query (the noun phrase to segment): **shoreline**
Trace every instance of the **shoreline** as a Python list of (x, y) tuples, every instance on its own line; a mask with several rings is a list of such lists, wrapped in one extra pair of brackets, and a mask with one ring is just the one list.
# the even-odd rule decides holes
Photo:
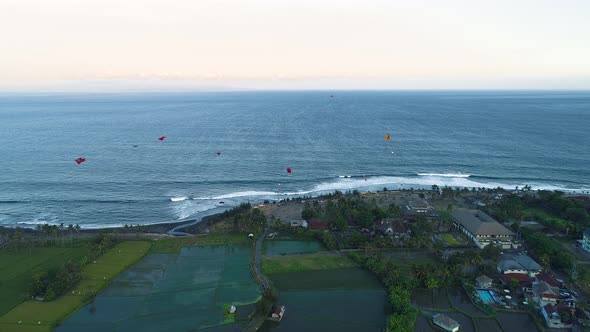
[[(131, 225), (127, 228), (123, 226), (88, 228), (82, 228), (79, 233), (73, 235), (76, 237), (88, 236), (103, 233), (120, 235), (146, 235), (177, 236), (189, 236), (207, 233), (207, 229), (211, 224), (211, 220), (233, 207), (228, 206), (221, 209), (217, 208), (202, 212), (192, 218), (188, 218), (183, 220), (141, 225), (142, 224)], [(0, 225), (0, 233), (10, 233), (19, 230), (26, 234), (38, 236), (40, 232), (34, 228), (16, 226), (10, 226)], [(283, 199), (264, 204), (266, 206), (274, 206), (281, 203), (286, 199), (291, 199), (300, 200), (321, 198), (325, 193), (314, 196), (308, 197), (304, 195), (298, 196), (287, 196)], [(401, 189), (392, 189), (387, 191), (391, 193), (401, 193), (409, 191), (426, 193), (432, 191), (432, 189), (422, 188), (405, 188)], [(590, 193), (575, 193), (563, 192), (566, 197), (577, 197), (590, 200)], [(188, 233), (181, 230), (191, 226), (195, 226), (196, 232)], [(365, 194), (375, 194), (383, 191), (359, 191)], [(536, 193), (537, 189), (530, 191), (519, 191), (522, 193)], [(262, 204), (263, 200), (251, 204), (253, 206)], [(514, 191), (504, 188), (499, 188), (510, 193)], [(342, 193), (347, 195), (348, 191)], [(497, 188), (487, 190), (496, 190)]]

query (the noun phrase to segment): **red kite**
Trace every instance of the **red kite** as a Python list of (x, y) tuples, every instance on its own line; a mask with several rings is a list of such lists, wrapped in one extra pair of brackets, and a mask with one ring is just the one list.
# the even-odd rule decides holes
[(160, 141), (163, 141), (166, 137), (167, 136), (162, 136), (158, 138)]
[(292, 172), (291, 168), (288, 168), (286, 169), (288, 174), (291, 174)]
[(84, 162), (86, 161), (86, 159), (81, 157), (76, 159), (75, 158), (75, 162), (79, 165)]

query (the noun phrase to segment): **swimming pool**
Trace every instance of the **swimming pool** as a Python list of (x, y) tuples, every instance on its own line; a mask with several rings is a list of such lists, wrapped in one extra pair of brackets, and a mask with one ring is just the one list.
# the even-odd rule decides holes
[(477, 290), (478, 294), (482, 300), (483, 303), (486, 304), (494, 302), (494, 297), (492, 291), (487, 290), (483, 289), (479, 289)]

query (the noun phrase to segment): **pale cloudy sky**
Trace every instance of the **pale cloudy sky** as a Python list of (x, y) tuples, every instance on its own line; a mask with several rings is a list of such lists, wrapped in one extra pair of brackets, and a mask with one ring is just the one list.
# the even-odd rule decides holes
[(503, 89), (551, 88), (564, 89), (590, 89), (590, 0), (420, 0), (408, 1), (386, 0), (34, 0), (0, 0), (0, 90), (61, 89), (179, 89), (227, 87), (253, 89), (336, 89), (341, 88), (378, 89)]

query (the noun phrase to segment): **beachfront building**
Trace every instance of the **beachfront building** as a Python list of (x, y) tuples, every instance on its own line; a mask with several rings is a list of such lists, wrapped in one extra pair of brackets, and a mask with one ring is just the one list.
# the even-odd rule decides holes
[(485, 275), (481, 275), (475, 279), (476, 285), (479, 288), (491, 288), (492, 284), (492, 279)]
[(534, 277), (542, 271), (542, 267), (530, 257), (526, 255), (505, 255), (501, 257), (497, 267), (498, 272), (505, 274), (525, 274), (531, 277)]
[(402, 212), (407, 216), (420, 216), (420, 215), (428, 217), (436, 217), (438, 216), (435, 210), (426, 200), (422, 199), (409, 200), (408, 204), (403, 207)]
[(446, 315), (442, 314), (437, 314), (433, 316), (433, 323), (441, 328), (446, 331), (453, 332), (457, 332), (460, 328), (460, 324), (456, 321)]
[(290, 226), (293, 227), (300, 227), (307, 228), (308, 226), (308, 224), (306, 220), (293, 220), (291, 221), (290, 222)]
[(586, 229), (583, 233), (582, 246), (582, 248), (588, 252), (590, 252), (590, 229)]
[(515, 246), (513, 242), (515, 234), (488, 215), (482, 211), (458, 208), (458, 209), (453, 210), (452, 214), (454, 227), (462, 232), (476, 244), (480, 249), (485, 247), (490, 244), (498, 246), (504, 249), (509, 249)]
[(555, 304), (560, 297), (559, 288), (550, 286), (550, 285), (543, 281), (534, 283), (532, 288), (533, 298), (539, 305), (543, 306), (546, 304)]
[(405, 221), (397, 218), (386, 218), (379, 222), (375, 225), (375, 229), (383, 236), (388, 236), (397, 238), (410, 236), (411, 232), (407, 226)]

